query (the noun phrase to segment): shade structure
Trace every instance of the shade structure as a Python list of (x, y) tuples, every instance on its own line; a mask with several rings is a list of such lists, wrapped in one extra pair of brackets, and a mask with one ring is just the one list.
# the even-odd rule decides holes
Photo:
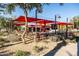
[[(31, 17), (27, 17), (27, 22), (31, 23), (29, 22), (38, 23), (42, 26), (44, 26), (49, 23), (55, 24), (55, 21), (42, 19), (35, 18)], [(24, 25), (26, 21), (25, 22), (25, 17), (23, 16), (18, 17), (15, 21), (14, 19), (14, 21), (17, 26)], [(60, 22), (56, 21), (56, 24), (59, 25), (73, 25), (73, 24), (65, 22)], [(41, 25), (42, 24), (44, 25)]]
[(73, 25), (73, 24), (66, 22), (57, 22), (58, 25)]
[[(43, 19), (38, 19), (31, 17), (27, 17), (27, 22), (34, 22), (38, 20), (42, 20)], [(22, 22), (26, 22), (25, 19), (25, 17), (23, 16), (21, 16), (17, 18), (16, 21)]]
[[(32, 22), (42, 24), (53, 23), (54, 21), (42, 19), (38, 19), (31, 17), (27, 17), (27, 22)], [(22, 25), (25, 24), (26, 20), (25, 22), (25, 17), (23, 16), (18, 17), (15, 21), (14, 19), (15, 24), (17, 24), (21, 25), (22, 23)]]
[(43, 20), (37, 20), (37, 23), (43, 24), (48, 23), (53, 23), (55, 21), (47, 20), (41, 19)]

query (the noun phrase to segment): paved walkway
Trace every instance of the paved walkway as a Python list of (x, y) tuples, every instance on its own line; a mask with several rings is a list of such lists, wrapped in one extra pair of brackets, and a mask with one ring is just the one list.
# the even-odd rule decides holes
[(70, 44), (66, 46), (64, 46), (54, 55), (57, 56), (77, 56), (77, 44)]

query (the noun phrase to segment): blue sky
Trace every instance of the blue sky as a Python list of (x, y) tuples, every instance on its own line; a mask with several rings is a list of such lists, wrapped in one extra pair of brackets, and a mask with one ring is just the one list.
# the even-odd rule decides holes
[[(60, 15), (61, 16), (60, 20), (58, 19), (56, 20), (61, 21), (66, 21), (67, 16), (69, 19), (75, 16), (78, 16), (79, 14), (79, 4), (77, 3), (71, 3), (67, 4), (69, 3), (64, 3), (63, 7), (62, 5), (61, 7), (58, 3), (56, 4), (57, 3), (53, 3), (49, 5), (44, 5), (43, 8), (43, 12), (38, 14), (38, 18), (46, 19), (50, 20), (54, 20), (54, 15)], [(15, 12), (13, 12), (13, 16), (19, 17), (18, 16), (24, 15), (23, 11), (19, 8), (17, 6), (17, 10), (16, 8)], [(35, 10), (34, 9), (30, 12), (29, 12), (28, 16), (31, 17), (35, 17)]]

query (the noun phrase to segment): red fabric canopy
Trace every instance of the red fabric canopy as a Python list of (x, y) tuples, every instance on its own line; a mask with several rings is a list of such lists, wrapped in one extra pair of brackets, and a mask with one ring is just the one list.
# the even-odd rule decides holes
[[(23, 16), (18, 17), (15, 21), (24, 22), (26, 22), (25, 19), (25, 17)], [(31, 17), (27, 18), (28, 20), (26, 21), (30, 22), (36, 21), (36, 19), (34, 18)]]
[[(37, 23), (41, 24), (39, 25), (43, 24), (46, 25), (44, 24), (50, 23), (55, 24), (55, 21), (42, 19), (38, 19), (31, 17), (27, 17), (27, 22), (36, 22), (37, 20)], [(24, 24), (25, 21), (26, 23), (25, 18), (24, 16), (21, 16), (19, 17), (15, 20), (13, 20), (18, 22), (14, 23), (19, 26), (21, 25), (25, 25)], [(56, 24), (61, 25), (73, 25), (71, 23), (61, 22), (56, 22)], [(18, 23), (19, 23), (19, 24), (18, 25)]]
[(49, 23), (53, 23), (55, 21), (47, 20), (41, 19), (43, 20), (37, 20), (37, 23), (44, 24)]
[[(54, 21), (42, 19), (38, 19), (31, 17), (27, 17), (27, 21), (29, 22), (33, 22), (37, 21), (37, 23), (49, 23), (54, 22)], [(27, 22), (25, 20), (25, 17), (23, 16), (18, 17), (15, 21), (23, 22)]]
[(73, 25), (71, 23), (63, 22), (57, 22), (57, 24), (62, 25)]

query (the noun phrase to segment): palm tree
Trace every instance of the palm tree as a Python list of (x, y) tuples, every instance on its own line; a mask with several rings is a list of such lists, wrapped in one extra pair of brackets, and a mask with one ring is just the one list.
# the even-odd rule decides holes
[(9, 32), (7, 33), (11, 32), (11, 27), (9, 26), (10, 22), (6, 22), (10, 19), (7, 20), (6, 17), (2, 17), (1, 15), (0, 20), (0, 29), (7, 29), (5, 30)]
[[(38, 19), (37, 21), (38, 13), (42, 13), (43, 12), (42, 8), (43, 9), (42, 7), (45, 5), (50, 5), (47, 3), (42, 4), (38, 3), (39, 4), (34, 4), (36, 9), (35, 10), (35, 15), (36, 21), (36, 25), (35, 29), (36, 35), (37, 37), (37, 25)], [(36, 37), (34, 41), (36, 42), (36, 38), (37, 39)]]
[(78, 16), (74, 16), (76, 17), (72, 17), (74, 18), (72, 19), (74, 24), (74, 28), (78, 28), (79, 26), (79, 17)]
[(36, 41), (37, 37), (36, 39), (37, 35), (37, 19), (38, 15), (36, 14), (41, 13), (42, 13), (42, 4), (38, 4), (34, 7), (36, 8), (35, 13), (36, 22), (35, 31), (36, 32), (35, 35), (34, 42), (36, 42)]
[(22, 35), (21, 37), (23, 42), (24, 44), (25, 42), (25, 38), (24, 40), (25, 32), (27, 35), (28, 29), (28, 21), (27, 17), (28, 15), (28, 11), (30, 11), (34, 8), (38, 9), (36, 10), (40, 10), (40, 9), (42, 6), (42, 4), (38, 3), (15, 3), (17, 4), (11, 3), (13, 4), (7, 4), (6, 9), (9, 13), (13, 13), (11, 12), (14, 11), (16, 7), (17, 6), (18, 6), (22, 9), (23, 9), (25, 17), (25, 22), (26, 20), (25, 26), (25, 30)]

